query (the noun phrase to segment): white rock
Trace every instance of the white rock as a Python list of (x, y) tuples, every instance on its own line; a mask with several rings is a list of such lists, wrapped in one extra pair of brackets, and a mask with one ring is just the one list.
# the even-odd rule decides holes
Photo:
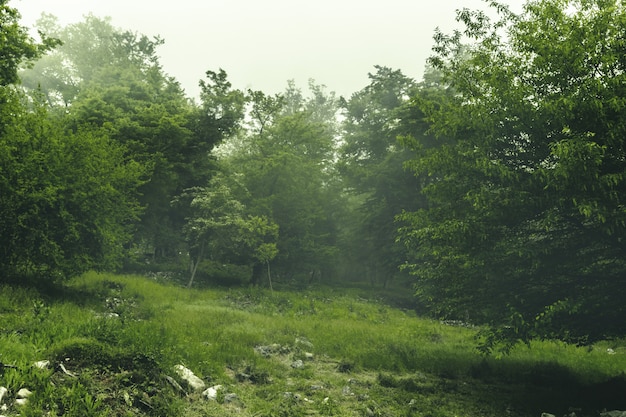
[(26, 388), (22, 388), (17, 392), (16, 396), (18, 399), (22, 399), (27, 398), (31, 395), (32, 395), (32, 392)]
[(218, 392), (224, 387), (221, 385), (216, 385), (212, 387), (210, 387), (207, 389), (202, 393), (203, 397), (204, 397), (209, 400), (216, 400), (218, 395)]
[(191, 387), (196, 391), (200, 391), (204, 390), (206, 386), (205, 383), (190, 370), (182, 365), (175, 365), (175, 369), (180, 378), (186, 381), (189, 385)]
[(46, 360), (41, 360), (43, 361), (38, 361), (33, 364), (34, 367), (41, 369), (48, 369), (50, 365), (50, 361)]
[(0, 402), (2, 402), (3, 397), (8, 393), (8, 389), (6, 387), (2, 386), (0, 386)]
[(25, 405), (28, 401), (28, 399), (26, 398), (19, 398), (15, 400), (15, 404), (19, 406), (21, 406)]

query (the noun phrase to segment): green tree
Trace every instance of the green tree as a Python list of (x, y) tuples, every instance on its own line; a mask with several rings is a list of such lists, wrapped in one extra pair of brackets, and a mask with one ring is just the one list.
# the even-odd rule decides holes
[(134, 68), (142, 72), (146, 78), (151, 74), (158, 75), (160, 68), (156, 54), (157, 48), (165, 42), (158, 37), (152, 38), (129, 31), (116, 28), (112, 25), (110, 18), (102, 18), (89, 14), (82, 21), (62, 27), (55, 16), (43, 13), (36, 25), (39, 30), (62, 41), (61, 45), (35, 62), (31, 67), (20, 74), (23, 86), (30, 90), (42, 90), (50, 105), (65, 107), (70, 106), (85, 86), (101, 78), (101, 71), (113, 68)]
[(19, 82), (18, 71), (21, 64), (28, 64), (59, 44), (58, 39), (50, 38), (40, 31), (40, 35), (42, 39), (41, 43), (36, 43), (30, 36), (26, 27), (21, 26), (19, 22), (20, 16), (18, 10), (7, 5), (8, 0), (0, 0), (0, 57), (0, 86), (5, 86)]
[[(413, 156), (412, 152), (398, 140), (400, 136), (411, 135), (421, 141), (425, 129), (416, 116), (408, 114), (410, 98), (418, 89), (417, 83), (397, 70), (377, 66), (375, 74), (369, 74), (370, 84), (344, 101), (343, 144), (340, 150), (339, 170), (352, 198), (354, 209), (348, 218), (343, 222), (345, 265), (353, 279), (368, 279), (372, 284), (379, 283), (385, 287), (392, 278), (407, 275), (398, 268), (406, 260), (405, 246), (396, 242), (397, 226), (395, 218), (405, 210), (414, 211), (420, 203), (420, 182), (412, 173), (404, 168), (404, 163)], [(412, 125), (408, 120), (417, 121), (417, 127)]]
[(184, 228), (190, 251), (191, 273), (188, 288), (192, 286), (200, 263), (206, 258), (214, 262), (241, 263), (249, 265), (260, 262), (267, 266), (271, 287), (271, 279), (269, 275), (269, 263), (277, 254), (275, 240), (278, 234), (278, 226), (269, 222), (267, 218), (247, 214), (245, 206), (236, 199), (231, 188), (234, 185), (242, 186), (229, 181), (222, 175), (217, 175), (209, 182), (208, 187), (189, 189), (179, 200), (190, 200), (191, 213)]
[(625, 66), (623, 34), (626, 12), (620, 1), (535, 0), (527, 3), (521, 15), (514, 15), (505, 7), (492, 1), (500, 17), (492, 22), (483, 12), (459, 11), (458, 20), (465, 24), (465, 30), (449, 36), (438, 32), (432, 65), (443, 73), (443, 80), (455, 93), (421, 104), (435, 133), (451, 140), (434, 149), (421, 149), (412, 165), (416, 172), (431, 179), (425, 192), (429, 199), (429, 208), (405, 214), (404, 241), (414, 253), (409, 265), (418, 280), (418, 296), (439, 315), (471, 319), (493, 325), (484, 346), (487, 351), (503, 340), (505, 348), (534, 337), (556, 337), (583, 342), (625, 333), (625, 309), (621, 301), (626, 282), (626, 264), (623, 259), (626, 213), (623, 209), (623, 193), (625, 185)]
[(0, 269), (3, 278), (13, 275), (36, 275), (40, 277), (60, 278), (79, 273), (89, 268), (111, 268), (118, 264), (122, 247), (127, 241), (130, 224), (138, 214), (135, 196), (140, 171), (137, 165), (124, 160), (121, 149), (105, 136), (86, 131), (69, 133), (60, 120), (50, 117), (38, 94), (30, 101), (11, 84), (18, 82), (18, 66), (38, 56), (59, 42), (42, 35), (42, 44), (36, 44), (18, 23), (19, 13), (6, 5), (6, 1), (0, 1), (0, 149), (0, 237)]
[(0, 206), (0, 233), (3, 237), (0, 247), (0, 269), (4, 275), (32, 275), (57, 279), (75, 275), (90, 269), (113, 269), (120, 265), (125, 246), (130, 240), (132, 224), (139, 214), (136, 193), (142, 171), (137, 164), (124, 159), (124, 149), (102, 134), (87, 131), (69, 132), (58, 119), (49, 117), (45, 106), (35, 101), (33, 111), (28, 111), (25, 105), (20, 103), (17, 93), (12, 94), (14, 123), (6, 127), (0, 139), (0, 153), (2, 160), (0, 172), (0, 189), (3, 197)]
[[(273, 263), (276, 274), (288, 279), (302, 280), (331, 271), (335, 264), (337, 250), (336, 241), (337, 235), (336, 228), (337, 214), (341, 209), (338, 199), (337, 177), (334, 172), (335, 142), (336, 131), (334, 118), (338, 108), (335, 95), (326, 93), (322, 87), (311, 84), (312, 96), (306, 99), (290, 82), (286, 93), (278, 96), (268, 96), (260, 92), (249, 92), (248, 98), (251, 108), (251, 129), (241, 134), (236, 141), (229, 141), (220, 161), (228, 172), (241, 174), (249, 195), (240, 197), (252, 214), (268, 218), (279, 226), (278, 253)], [(259, 283), (265, 266), (261, 259), (253, 269), (253, 282)]]
[(187, 214), (181, 207), (175, 208), (170, 204), (183, 190), (193, 187), (205, 186), (215, 169), (214, 160), (208, 155), (214, 146), (236, 129), (243, 112), (243, 93), (233, 90), (224, 71), (214, 72), (208, 70), (206, 80), (200, 81), (201, 91), (200, 104), (196, 105), (186, 98), (179, 84), (162, 70), (156, 52), (163, 40), (116, 28), (111, 23), (110, 19), (87, 15), (83, 21), (62, 28), (53, 16), (45, 15), (37, 23), (43, 28), (63, 40), (64, 44), (54, 53), (37, 62), (32, 70), (24, 72), (25, 86), (34, 89), (39, 87), (51, 105), (59, 107), (61, 115), (68, 115), (76, 131), (83, 129), (98, 129), (126, 148), (126, 157), (142, 164), (146, 169), (145, 181), (140, 190), (140, 202), (144, 209), (136, 230), (134, 239), (135, 247), (143, 254), (151, 253), (154, 260), (161, 261), (175, 257), (184, 250), (185, 244), (182, 230)]

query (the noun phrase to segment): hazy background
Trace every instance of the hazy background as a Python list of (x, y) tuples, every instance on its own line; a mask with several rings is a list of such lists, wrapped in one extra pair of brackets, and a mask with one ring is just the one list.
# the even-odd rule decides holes
[[(375, 64), (402, 70), (407, 75), (420, 80), (432, 44), (432, 36), (436, 27), (448, 32), (455, 27), (455, 10), (461, 8), (488, 9), (482, 0), (440, 0), (436, 1), (402, 0), (323, 0), (309, 1), (285, 0), (180, 0), (176, 1), (126, 0), (11, 0), (10, 4), (21, 12), (24, 26), (32, 27), (43, 11), (58, 16), (62, 25), (79, 21), (90, 12), (99, 17), (111, 16), (114, 26), (150, 35), (159, 35), (166, 40), (159, 52), (164, 70), (178, 80), (190, 96), (197, 96), (199, 82), (206, 70), (224, 68), (235, 88), (252, 88), (272, 94), (284, 90), (287, 80), (294, 79), (299, 86), (306, 86), (309, 77), (341, 95), (348, 96), (368, 85), (367, 73), (372, 72)], [(515, 11), (521, 11), (523, 0), (504, 0)]]

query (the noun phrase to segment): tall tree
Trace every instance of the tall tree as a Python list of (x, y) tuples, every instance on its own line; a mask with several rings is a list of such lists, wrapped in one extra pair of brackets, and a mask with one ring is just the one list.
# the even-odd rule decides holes
[(188, 190), (180, 197), (181, 202), (188, 199), (191, 213), (184, 228), (190, 251), (191, 267), (191, 274), (188, 287), (192, 286), (199, 266), (206, 258), (212, 262), (238, 264), (252, 266), (259, 263), (267, 266), (269, 282), (271, 287), (269, 264), (278, 252), (275, 243), (278, 233), (278, 226), (264, 217), (250, 215), (245, 207), (235, 196), (236, 192), (242, 194), (243, 185), (219, 174), (212, 178), (207, 187), (198, 187)]
[(405, 170), (404, 164), (413, 154), (398, 140), (400, 136), (412, 135), (420, 139), (424, 132), (404, 122), (409, 119), (407, 112), (410, 98), (417, 90), (417, 83), (398, 70), (377, 66), (375, 73), (369, 74), (370, 84), (344, 101), (343, 144), (340, 152), (339, 169), (351, 195), (355, 211), (344, 223), (346, 267), (354, 278), (366, 278), (373, 283), (386, 286), (390, 280), (403, 274), (399, 268), (406, 258), (404, 246), (396, 242), (397, 225), (394, 218), (405, 210), (415, 210), (419, 202), (419, 182), (411, 172)]
[[(279, 236), (277, 242), (278, 255), (273, 262), (276, 274), (301, 281), (331, 270), (335, 262), (336, 248), (336, 220), (334, 216), (340, 206), (337, 201), (336, 177), (333, 170), (335, 139), (334, 115), (337, 110), (337, 100), (320, 86), (312, 84), (314, 93), (311, 98), (306, 98), (290, 83), (286, 94), (272, 97), (259, 92), (249, 92), (253, 128), (235, 143), (221, 160), (228, 172), (241, 173), (250, 196), (241, 199), (253, 214), (266, 217), (279, 226)], [(254, 270), (254, 281), (260, 281), (264, 265), (259, 261)], [(323, 115), (333, 115), (330, 119)]]
[(78, 94), (86, 85), (100, 78), (100, 71), (112, 68), (134, 68), (146, 75), (160, 68), (155, 50), (165, 41), (157, 37), (152, 38), (126, 30), (118, 29), (113, 26), (110, 18), (102, 18), (89, 14), (82, 21), (62, 27), (55, 16), (48, 14), (43, 14), (36, 24), (39, 30), (62, 41), (52, 52), (42, 57), (30, 68), (20, 74), (24, 86), (31, 90), (42, 90), (51, 105), (69, 106), (76, 98)]
[(4, 126), (0, 141), (0, 190), (2, 197), (0, 204), (0, 233), (3, 237), (0, 247), (0, 270), (3, 275), (33, 275), (44, 278), (59, 279), (75, 275), (90, 269), (112, 269), (120, 265), (124, 247), (130, 240), (130, 227), (140, 213), (136, 195), (142, 170), (138, 164), (126, 160), (123, 148), (101, 133), (84, 130), (74, 133), (67, 130), (61, 120), (50, 117), (44, 104), (37, 100), (26, 105), (15, 90), (9, 97), (11, 104), (11, 123)]
[(156, 52), (163, 40), (116, 28), (112, 25), (110, 20), (89, 15), (81, 22), (61, 27), (53, 16), (45, 15), (38, 24), (62, 39), (64, 43), (55, 53), (38, 62), (32, 70), (23, 73), (26, 87), (35, 88), (39, 86), (50, 104), (60, 107), (62, 115), (68, 114), (76, 131), (84, 128), (100, 130), (126, 148), (126, 157), (142, 164), (146, 169), (145, 181), (140, 190), (140, 200), (144, 210), (136, 229), (135, 244), (144, 253), (151, 253), (158, 259), (169, 258), (184, 250), (185, 244), (182, 229), (187, 213), (171, 206), (172, 200), (187, 188), (205, 186), (215, 168), (209, 153), (213, 147), (236, 128), (243, 113), (243, 94), (232, 89), (224, 71), (207, 73), (207, 79), (201, 81), (201, 104), (195, 105), (186, 98), (179, 84), (162, 70)]
[(5, 86), (17, 83), (19, 79), (18, 74), (21, 63), (33, 64), (31, 62), (59, 44), (58, 39), (52, 38), (40, 31), (40, 35), (42, 39), (41, 43), (35, 42), (30, 36), (26, 27), (20, 25), (19, 19), (21, 17), (18, 10), (7, 5), (8, 0), (0, 0), (0, 47), (0, 55), (2, 58), (0, 61), (0, 86)]
[(455, 93), (422, 104), (435, 133), (453, 139), (440, 147), (421, 151), (412, 165), (416, 172), (430, 177), (431, 183), (427, 188), (429, 208), (405, 215), (404, 241), (414, 251), (410, 266), (418, 281), (418, 295), (441, 315), (471, 319), (492, 324), (492, 331), (484, 346), (488, 350), (501, 340), (506, 346), (535, 337), (556, 337), (582, 341), (626, 333), (626, 310), (621, 301), (626, 282), (626, 264), (623, 259), (626, 218), (623, 197), (626, 184), (624, 102), (626, 65), (623, 39), (626, 10), (621, 2), (609, 0), (536, 0), (527, 2), (521, 15), (512, 14), (505, 6), (492, 2), (500, 17), (492, 22), (483, 12), (459, 11), (458, 19), (466, 29), (449, 36), (438, 32), (432, 62)]

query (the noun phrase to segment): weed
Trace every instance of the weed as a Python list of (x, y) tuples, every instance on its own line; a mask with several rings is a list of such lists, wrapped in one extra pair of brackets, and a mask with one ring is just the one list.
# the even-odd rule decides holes
[[(564, 415), (570, 405), (582, 409), (578, 416), (596, 415), (603, 405), (619, 407), (626, 366), (626, 341), (614, 340), (600, 343), (590, 349), (549, 341), (533, 342), (530, 349), (524, 346), (514, 348), (509, 357), (482, 357), (475, 349), (477, 329), (452, 326), (416, 317), (414, 312), (394, 308), (360, 290), (340, 293), (332, 289), (269, 292), (261, 289), (186, 289), (169, 280), (89, 273), (50, 292), (41, 293), (35, 288), (5, 285), (0, 288), (0, 361), (17, 366), (0, 371), (0, 385), (9, 388), (8, 398), (25, 386), (34, 392), (28, 405), (19, 410), (22, 416), (94, 416), (271, 416), (329, 415), (344, 416), (496, 416), (527, 417), (546, 411)], [(174, 365), (183, 363), (204, 379), (236, 391), (238, 402), (230, 403), (224, 390), (216, 401), (198, 401), (199, 394), (180, 393), (167, 379)], [(33, 362), (48, 358), (52, 364), (48, 370), (32, 368)], [(300, 370), (290, 367), (298, 359), (304, 363)], [(266, 347), (266, 356), (257, 348)]]

